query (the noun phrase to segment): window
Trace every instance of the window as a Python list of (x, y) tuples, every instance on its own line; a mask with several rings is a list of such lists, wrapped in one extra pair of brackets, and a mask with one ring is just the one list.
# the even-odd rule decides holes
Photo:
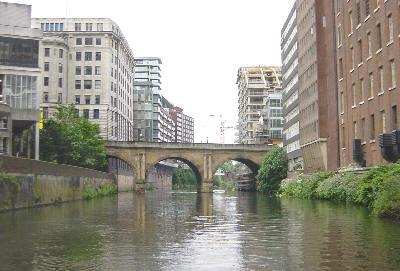
[(384, 79), (383, 66), (380, 66), (379, 69), (380, 85), (380, 92), (383, 92), (384, 90)]
[(362, 63), (363, 61), (362, 46), (362, 42), (361, 38), (358, 42), (359, 52), (359, 63)]
[(349, 18), (350, 34), (353, 33), (353, 15), (351, 9), (349, 12)]
[(84, 109), (83, 112), (84, 118), (89, 119), (89, 109)]
[(88, 75), (92, 75), (92, 66), (85, 66), (85, 73), (83, 74)]
[(50, 23), (50, 31), (54, 31), (54, 23)]
[(370, 98), (373, 98), (374, 96), (374, 82), (373, 73), (371, 73), (369, 74), (370, 86)]
[(95, 75), (101, 75), (101, 66), (95, 66)]
[(96, 52), (96, 61), (101, 61), (101, 52)]
[(43, 85), (45, 86), (49, 86), (49, 77), (44, 77), (44, 80)]
[(46, 23), (46, 31), (49, 31), (50, 29), (50, 24), (48, 23)]
[(353, 107), (356, 107), (356, 102), (357, 104), (356, 97), (356, 87), (354, 83), (353, 83), (352, 87), (353, 93)]
[(60, 31), (63, 31), (64, 29), (64, 24), (62, 23), (60, 23)]
[(86, 31), (92, 31), (92, 23), (86, 23)]
[(84, 80), (84, 89), (92, 89), (92, 81), (90, 80)]
[(75, 95), (75, 104), (80, 104), (80, 97), (82, 96), (78, 95)]
[(81, 23), (75, 23), (75, 31), (81, 31)]
[(354, 132), (353, 130), (354, 134), (354, 137), (355, 139), (358, 138), (358, 134), (357, 123), (358, 122), (354, 121), (353, 122)]
[(374, 114), (371, 114), (370, 129), (370, 140), (375, 140), (375, 123)]
[(41, 30), (44, 31), (45, 31), (45, 23), (41, 23)]
[(44, 71), (48, 71), (47, 72), (49, 71), (50, 63), (48, 62), (44, 62)]
[(61, 105), (62, 101), (62, 93), (58, 93), (58, 103), (60, 103)]
[(382, 40), (381, 29), (381, 25), (379, 24), (377, 24), (377, 36), (378, 50), (382, 48)]
[(372, 57), (372, 42), (371, 33), (369, 32), (367, 33), (368, 49), (368, 56), (371, 57)]
[(95, 80), (95, 89), (101, 89), (101, 80)]
[(344, 95), (343, 91), (339, 94), (341, 94), (340, 97), (341, 95), (340, 100), (340, 112), (343, 113), (344, 113)]
[(370, 7), (369, 0), (365, 0), (365, 10), (366, 16), (367, 18), (370, 14)]
[(88, 95), (85, 95), (85, 104), (88, 104), (86, 105), (90, 104), (90, 97), (92, 96)]
[(50, 48), (45, 48), (45, 57), (50, 57)]
[(59, 58), (63, 58), (63, 49), (59, 49)]
[(76, 52), (76, 61), (81, 61), (82, 53), (80, 52)]
[(60, 63), (58, 65), (58, 72), (61, 73), (63, 72), (63, 65), (64, 64)]
[(101, 45), (101, 38), (96, 38), (96, 45)]
[(365, 118), (362, 118), (361, 121), (361, 139), (363, 143), (366, 142), (365, 127)]
[(361, 23), (361, 15), (360, 2), (357, 2), (356, 4), (357, 20), (357, 25), (360, 25)]
[(338, 47), (342, 46), (342, 26), (340, 23), (338, 26), (338, 33), (337, 31), (338, 39)]
[(376, 0), (377, 6), (378, 9), (380, 6), (380, 0)]
[(46, 119), (48, 118), (48, 107), (43, 107), (43, 118)]
[(81, 80), (75, 80), (75, 89), (81, 89)]
[(95, 95), (95, 104), (100, 104), (100, 95)]
[(392, 14), (389, 14), (387, 18), (388, 18), (388, 34), (389, 34), (388, 38), (388, 42), (393, 42), (394, 33), (393, 32), (393, 21)]
[(62, 88), (63, 83), (63, 79), (61, 78), (59, 78), (58, 81), (58, 87)]
[(340, 78), (343, 78), (343, 61), (341, 57), (339, 60), (339, 74)]
[(397, 128), (397, 106), (395, 105), (396, 106), (392, 106), (392, 130), (398, 129)]
[(97, 23), (97, 31), (103, 31), (103, 23)]
[(381, 111), (382, 128), (382, 133), (386, 133), (386, 115), (384, 110)]
[(363, 103), (365, 99), (365, 94), (364, 81), (362, 77), (360, 80), (360, 89), (361, 103)]
[(391, 82), (392, 84), (391, 88), (395, 88), (396, 86), (396, 79), (395, 64), (395, 60), (393, 59), (391, 60), (390, 60), (391, 76)]
[(85, 52), (85, 61), (92, 61), (92, 52)]
[(43, 102), (48, 102), (49, 95), (48, 92), (43, 92)]
[(93, 112), (93, 118), (95, 119), (99, 119), (99, 109), (94, 109)]
[(350, 50), (351, 50), (351, 54), (352, 66), (352, 71), (355, 67), (355, 56), (354, 47), (351, 47)]
[(93, 43), (93, 38), (85, 38), (85, 45), (92, 45)]
[(76, 38), (76, 45), (82, 45), (82, 38)]
[(81, 66), (76, 66), (76, 70), (75, 74), (77, 75), (81, 75)]

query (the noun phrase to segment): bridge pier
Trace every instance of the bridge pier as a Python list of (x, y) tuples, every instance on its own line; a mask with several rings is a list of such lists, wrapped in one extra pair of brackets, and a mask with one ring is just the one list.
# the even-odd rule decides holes
[(136, 192), (139, 193), (144, 193), (146, 189), (146, 184), (145, 180), (137, 180), (136, 183)]
[(198, 184), (197, 188), (197, 192), (200, 193), (213, 193), (213, 184), (212, 180), (204, 180), (199, 184)]

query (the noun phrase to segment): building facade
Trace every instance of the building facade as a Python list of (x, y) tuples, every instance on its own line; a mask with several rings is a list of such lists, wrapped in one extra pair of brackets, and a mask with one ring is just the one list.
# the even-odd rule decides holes
[(298, 55), (296, 9), (296, 5), (294, 4), (285, 22), (281, 31), (281, 47), (282, 69), (282, 85), (283, 89), (282, 98), (284, 120), (283, 131), (283, 145), (287, 154), (289, 162), (289, 170), (292, 170), (294, 165), (299, 164), (303, 165), (303, 160), (300, 146), (299, 123), (300, 116), (299, 111), (298, 82)]
[(333, 5), (331, 1), (301, 0), (296, 0), (296, 7), (297, 35), (298, 57), (298, 73), (299, 125), (300, 145), (304, 161), (304, 170), (307, 172), (315, 172), (335, 169), (339, 166), (338, 143), (337, 98), (337, 91), (335, 55), (335, 39)]
[[(268, 120), (269, 115), (266, 115), (266, 103), (269, 99), (270, 96), (275, 94), (282, 95), (282, 86), (281, 81), (282, 79), (280, 67), (266, 66), (249, 66), (247, 67), (240, 67), (237, 75), (239, 118), (238, 124), (239, 134), (239, 143), (248, 144), (265, 143), (267, 139), (280, 143), (282, 140), (282, 122), (277, 121), (273, 123), (275, 129), (268, 129), (270, 128)], [(282, 107), (280, 107), (280, 120), (282, 120)], [(261, 116), (262, 120), (260, 121)]]
[(40, 45), (42, 37), (42, 31), (38, 29), (31, 29), (31, 6), (27, 5), (0, 2), (0, 117), (0, 153), (22, 157), (39, 159), (39, 123), (40, 119), (39, 98), (39, 90), (40, 86), (39, 82), (41, 71), (39, 59), (41, 55)]
[[(340, 155), (340, 166), (347, 166), (354, 163), (364, 163), (369, 166), (384, 162), (379, 144), (379, 134), (390, 132), (398, 128), (398, 106), (400, 102), (397, 85), (400, 80), (400, 76), (398, 71), (400, 55), (399, 40), (399, 23), (400, 9), (397, 1), (392, 0), (362, 1), (343, 1), (335, 0), (335, 22), (337, 38), (337, 61), (339, 113)], [(356, 161), (353, 156), (353, 139), (360, 139), (363, 156), (361, 161)]]
[(102, 138), (106, 140), (133, 141), (133, 93), (134, 71), (134, 60), (132, 51), (117, 24), (108, 18), (34, 18), (31, 25), (36, 28), (41, 28), (44, 33), (43, 47), (40, 56), (40, 64), (43, 68), (41, 80), (42, 90), (41, 107), (45, 117), (57, 103), (66, 104), (75, 104), (78, 114), (99, 125)]
[(194, 143), (194, 118), (189, 116), (185, 114), (182, 114), (182, 143)]

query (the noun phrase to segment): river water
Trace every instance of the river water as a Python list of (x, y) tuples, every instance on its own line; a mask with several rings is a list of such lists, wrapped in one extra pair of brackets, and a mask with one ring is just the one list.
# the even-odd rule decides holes
[(226, 194), (216, 190), (214, 194), (200, 194), (188, 192), (154, 191), (141, 195), (122, 193), (117, 196), (5, 213), (0, 213), (0, 270), (400, 270), (400, 221), (377, 218), (369, 215), (368, 210), (358, 206), (319, 201), (288, 199), (272, 199), (256, 193), (239, 193)]

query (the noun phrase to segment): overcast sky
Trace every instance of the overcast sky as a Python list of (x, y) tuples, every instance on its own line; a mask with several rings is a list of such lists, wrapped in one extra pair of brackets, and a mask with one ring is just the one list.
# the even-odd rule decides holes
[[(198, 1), (184, 0), (57, 0), (18, 0), (14, 1), (4, 1), (32, 5), (32, 17), (109, 17), (119, 25), (135, 56), (144, 56), (159, 57), (163, 60), (162, 71), (162, 94), (175, 105), (184, 108), (183, 112), (195, 118), (195, 142), (205, 142), (208, 136), (209, 142), (220, 143), (220, 114), (226, 122), (224, 126), (233, 126), (237, 125), (238, 111), (236, 76), (238, 67), (248, 65), (281, 65), (280, 52), (280, 31), (295, 0), (204, 0)], [(234, 129), (228, 129), (225, 134), (225, 143), (234, 143)]]

